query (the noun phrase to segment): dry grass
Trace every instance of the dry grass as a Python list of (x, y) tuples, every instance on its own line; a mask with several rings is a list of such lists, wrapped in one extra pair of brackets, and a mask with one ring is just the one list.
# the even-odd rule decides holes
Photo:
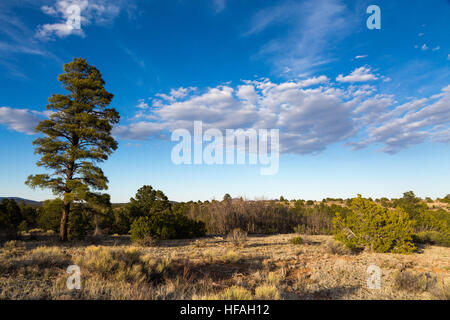
[[(302, 236), (304, 242), (299, 245), (291, 245), (292, 234), (269, 236), (249, 236), (244, 245), (230, 246), (228, 240), (221, 237), (207, 237), (196, 240), (181, 240), (161, 241), (157, 247), (133, 246), (125, 235), (100, 238), (99, 245), (92, 246), (87, 242), (78, 242), (62, 245), (49, 240), (5, 243), (0, 250), (0, 299), (448, 299), (450, 295), (450, 248), (428, 246), (420, 253), (405, 255), (364, 252), (353, 254), (333, 241), (330, 236)], [(80, 265), (82, 285), (80, 290), (67, 290), (66, 285), (67, 275), (66, 268), (73, 264)], [(368, 289), (366, 283), (368, 278), (367, 267), (372, 264), (379, 266), (382, 270), (381, 289)]]

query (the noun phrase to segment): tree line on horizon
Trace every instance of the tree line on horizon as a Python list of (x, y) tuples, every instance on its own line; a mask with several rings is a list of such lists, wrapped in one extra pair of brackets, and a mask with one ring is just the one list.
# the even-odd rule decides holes
[[(406, 192), (402, 198), (382, 202), (359, 197), (345, 200), (340, 204), (325, 202), (311, 204), (304, 200), (278, 201), (271, 200), (259, 201), (248, 201), (226, 197), (221, 201), (216, 201), (171, 203), (162, 191), (154, 189), (150, 186), (143, 186), (128, 203), (114, 208), (110, 203), (105, 207), (93, 208), (89, 203), (73, 203), (68, 225), (68, 239), (81, 239), (87, 235), (131, 235), (132, 240), (145, 243), (144, 239), (166, 239), (198, 237), (207, 234), (227, 234), (236, 228), (250, 234), (271, 234), (296, 232), (302, 234), (336, 234), (340, 227), (354, 231), (360, 227), (355, 221), (355, 215), (358, 215), (357, 222), (367, 219), (365, 228), (378, 236), (383, 227), (395, 227), (398, 220), (391, 220), (397, 216), (401, 216), (410, 242), (450, 245), (450, 213), (443, 208), (429, 209), (426, 201), (415, 196), (413, 192)], [(39, 228), (52, 234), (59, 231), (61, 214), (64, 204), (62, 199), (46, 200), (40, 208), (33, 208), (22, 203), (18, 205), (14, 200), (4, 199), (0, 204), (0, 229), (5, 230), (5, 223), (9, 218), (12, 234)], [(348, 243), (350, 247), (356, 248), (360, 243), (355, 240)], [(373, 217), (365, 214), (366, 206), (373, 213)], [(440, 200), (450, 204), (450, 196)], [(398, 231), (391, 233), (398, 236)], [(381, 216), (382, 220), (377, 222)]]

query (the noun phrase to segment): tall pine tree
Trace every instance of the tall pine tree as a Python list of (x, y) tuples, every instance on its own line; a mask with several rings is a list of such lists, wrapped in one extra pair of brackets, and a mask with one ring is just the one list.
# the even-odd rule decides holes
[(120, 116), (114, 108), (107, 108), (114, 96), (103, 88), (105, 83), (99, 70), (94, 66), (89, 65), (84, 58), (75, 58), (72, 62), (64, 65), (64, 72), (58, 78), (64, 89), (69, 90), (68, 94), (55, 94), (50, 97), (47, 109), (52, 111), (48, 120), (41, 121), (36, 128), (36, 132), (44, 133), (43, 137), (38, 138), (32, 143), (36, 146), (35, 153), (42, 156), (36, 165), (46, 168), (51, 173), (45, 174), (30, 175), (25, 183), (33, 188), (39, 187), (51, 189), (55, 195), (63, 197), (64, 204), (61, 218), (60, 231), (60, 241), (66, 241), (68, 237), (67, 232), (68, 221), (72, 202), (77, 201), (87, 200), (93, 192), (107, 189), (108, 180), (97, 164), (106, 160), (117, 147), (117, 143), (111, 134), (112, 127), (119, 122)]

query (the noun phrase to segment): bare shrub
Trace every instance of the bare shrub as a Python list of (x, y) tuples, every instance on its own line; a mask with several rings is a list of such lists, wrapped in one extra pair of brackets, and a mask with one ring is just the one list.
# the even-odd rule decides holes
[(292, 232), (293, 228), (302, 222), (302, 218), (297, 212), (289, 209), (289, 206), (271, 201), (256, 201), (252, 202), (241, 200), (235, 201), (214, 201), (210, 203), (196, 204), (192, 204), (188, 211), (188, 215), (191, 219), (203, 221), (206, 225), (207, 232), (210, 234), (227, 234), (235, 228), (246, 230), (250, 233), (267, 234)]
[(140, 246), (147, 247), (151, 247), (158, 246), (160, 243), (161, 242), (157, 239), (151, 236), (146, 236), (141, 239), (135, 241), (136, 244)]
[(399, 290), (403, 290), (413, 292), (424, 292), (427, 288), (427, 276), (419, 272), (405, 270), (403, 271), (398, 271), (394, 272), (393, 277), (393, 285), (394, 289)]
[(238, 228), (234, 228), (227, 236), (227, 240), (231, 243), (236, 247), (240, 247), (244, 245), (247, 239), (247, 232), (244, 231)]
[(433, 298), (439, 300), (450, 300), (450, 282), (448, 278), (444, 279), (440, 276), (438, 276), (438, 277), (430, 286), (429, 290), (428, 290), (432, 297)]

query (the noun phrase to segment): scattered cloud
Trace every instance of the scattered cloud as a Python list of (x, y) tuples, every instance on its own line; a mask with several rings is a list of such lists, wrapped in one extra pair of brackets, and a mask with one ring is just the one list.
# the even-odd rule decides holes
[(50, 58), (58, 60), (55, 56), (46, 50), (34, 37), (34, 30), (28, 28), (26, 24), (14, 14), (9, 6), (0, 7), (0, 65), (7, 71), (3, 73), (8, 77), (26, 79), (27, 77), (23, 68), (22, 55), (33, 55), (39, 57)]
[(440, 50), (440, 46), (436, 46), (436, 47), (432, 49), (432, 51), (436, 51)]
[(255, 36), (263, 33), (273, 27), (287, 27), (287, 31), (282, 36), (272, 37), (268, 36), (267, 41), (260, 50), (259, 55), (268, 59), (274, 66), (276, 73), (282, 73), (288, 67), (295, 74), (308, 72), (319, 68), (335, 59), (329, 48), (353, 32), (358, 18), (339, 0), (308, 0), (300, 2), (286, 1), (270, 6), (258, 11), (251, 17), (249, 25), (244, 36)]
[[(217, 128), (221, 130), (243, 128), (276, 128), (280, 129), (281, 152), (300, 154), (316, 153), (321, 151), (331, 144), (341, 142), (358, 149), (372, 145), (383, 145), (383, 152), (394, 153), (427, 140), (448, 143), (449, 135), (450, 111), (448, 107), (450, 100), (450, 85), (440, 93), (429, 98), (415, 99), (399, 105), (394, 95), (378, 94), (375, 86), (364, 84), (354, 84), (342, 86), (339, 82), (333, 84), (325, 75), (308, 79), (275, 83), (268, 79), (248, 80), (237, 86), (223, 85), (177, 98), (166, 99), (156, 108), (142, 112), (138, 111), (139, 117), (136, 121), (126, 125), (122, 124), (114, 129), (114, 134), (121, 139), (142, 140), (154, 137), (167, 139), (170, 132), (181, 127), (192, 131), (193, 121), (198, 120), (202, 121), (205, 128)], [(174, 95), (158, 94), (169, 97)]]
[(195, 87), (191, 87), (185, 88), (181, 87), (177, 89), (171, 89), (170, 94), (159, 94), (155, 95), (167, 101), (173, 102), (177, 99), (181, 99), (187, 96), (189, 92), (195, 91), (196, 89)]
[(364, 82), (369, 81), (376, 80), (379, 78), (374, 74), (372, 73), (371, 68), (367, 66), (363, 66), (352, 71), (349, 75), (345, 76), (341, 75), (340, 73), (336, 79), (339, 82)]
[(365, 140), (359, 143), (353, 144), (355, 148), (365, 147), (374, 143), (380, 143), (386, 146), (381, 150), (388, 153), (395, 153), (403, 149), (422, 142), (428, 139), (435, 142), (450, 143), (450, 125), (450, 110), (448, 107), (450, 104), (450, 84), (443, 89), (441, 94), (433, 96), (428, 99), (417, 99), (399, 106), (392, 110), (387, 110), (382, 114), (380, 119), (385, 119), (380, 123), (374, 123), (369, 126), (367, 130), (369, 137)]
[(27, 109), (18, 109), (7, 107), (0, 107), (0, 123), (6, 126), (10, 129), (19, 132), (29, 134), (33, 134), (35, 128), (38, 123), (42, 118), (43, 114), (38, 112)]
[(425, 44), (423, 44), (421, 48), (421, 50), (425, 51), (429, 49), (429, 47)]
[(140, 99), (138, 105), (136, 107), (140, 109), (146, 109), (150, 106), (145, 102), (145, 99)]
[(323, 83), (327, 82), (330, 80), (327, 76), (323, 75), (316, 77), (314, 77), (301, 81), (300, 84), (302, 87), (307, 87)]
[[(169, 94), (157, 94), (157, 106), (153, 103), (152, 107), (143, 99), (139, 100), (136, 109), (136, 117), (113, 128), (113, 135), (123, 140), (167, 139), (171, 131), (180, 128), (192, 130), (193, 122), (197, 120), (203, 121), (204, 128), (231, 129), (271, 129), (276, 128), (280, 130), (281, 152), (296, 154), (318, 153), (334, 143), (343, 143), (357, 149), (368, 147), (372, 145), (381, 145), (384, 152), (395, 153), (401, 150), (426, 141), (450, 144), (450, 84), (439, 93), (422, 99), (411, 98), (408, 102), (399, 104), (394, 95), (378, 94), (376, 87), (368, 84), (347, 84), (340, 82), (333, 82), (324, 75), (301, 80), (293, 80), (277, 83), (265, 78), (257, 80), (246, 80), (236, 86), (226, 84), (200, 91), (196, 88), (184, 88), (172, 89)], [(49, 114), (30, 110), (0, 107), (0, 123), (15, 131), (32, 134), (37, 122)]]
[(420, 37), (421, 37), (425, 34), (422, 32), (417, 35)]
[(226, 8), (226, 0), (212, 0), (213, 7), (216, 12), (218, 13), (222, 11)]
[(355, 59), (360, 59), (368, 57), (368, 55), (359, 55), (355, 56)]

